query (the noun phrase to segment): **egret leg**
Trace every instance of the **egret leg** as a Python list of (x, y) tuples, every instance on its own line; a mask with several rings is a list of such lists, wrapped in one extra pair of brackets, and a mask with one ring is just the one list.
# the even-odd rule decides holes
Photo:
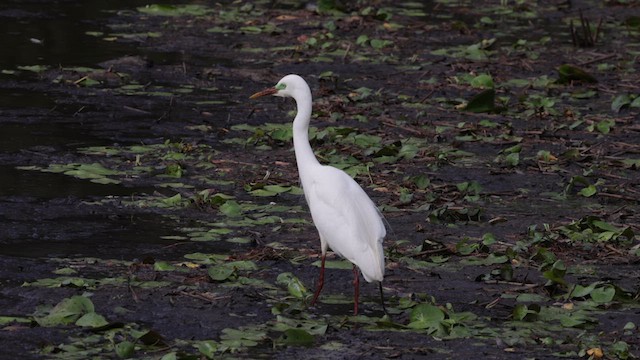
[(321, 258), (321, 263), (320, 274), (316, 290), (314, 294), (313, 300), (311, 302), (312, 307), (315, 304), (318, 297), (323, 287), (324, 282), (324, 278), (325, 264), (326, 254), (323, 254)]
[(379, 282), (380, 298), (381, 305), (383, 310), (386, 316), (387, 315), (388, 315), (387, 311), (385, 306), (383, 293), (382, 282)]
[(353, 268), (354, 278), (354, 283), (353, 281), (354, 287), (354, 315), (357, 315), (358, 311), (359, 295), (359, 273), (358, 269), (354, 264)]

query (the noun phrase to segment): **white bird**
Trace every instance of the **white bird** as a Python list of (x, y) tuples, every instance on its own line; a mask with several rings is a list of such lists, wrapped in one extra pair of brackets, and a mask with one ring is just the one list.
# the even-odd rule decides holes
[(345, 172), (334, 167), (320, 164), (314, 154), (309, 142), (308, 131), (312, 109), (312, 96), (308, 84), (299, 75), (286, 75), (275, 86), (253, 94), (251, 99), (267, 95), (293, 98), (297, 105), (297, 113), (293, 122), (293, 140), (297, 166), (305, 197), (309, 206), (313, 221), (319, 233), (321, 245), (321, 263), (320, 276), (311, 305), (315, 304), (324, 283), (324, 273), (326, 254), (328, 248), (338, 255), (348, 260), (353, 264), (354, 280), (354, 315), (358, 313), (359, 283), (359, 269), (367, 282), (379, 281), (382, 308), (385, 312), (381, 282), (383, 281), (385, 265), (382, 242), (386, 234), (386, 230), (378, 209), (362, 188)]

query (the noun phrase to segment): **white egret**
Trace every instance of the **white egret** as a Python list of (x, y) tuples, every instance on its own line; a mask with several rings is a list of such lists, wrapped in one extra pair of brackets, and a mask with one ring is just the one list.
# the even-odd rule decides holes
[(319, 233), (321, 245), (321, 263), (320, 276), (311, 305), (315, 304), (324, 284), (324, 274), (326, 254), (328, 248), (338, 255), (348, 260), (353, 264), (354, 280), (354, 314), (358, 313), (359, 283), (359, 269), (367, 282), (378, 281), (382, 306), (385, 313), (381, 282), (384, 276), (384, 256), (382, 244), (386, 230), (378, 209), (362, 188), (347, 173), (334, 167), (320, 164), (314, 154), (309, 142), (308, 131), (312, 109), (312, 96), (308, 84), (299, 75), (287, 75), (274, 86), (254, 94), (251, 99), (267, 95), (293, 98), (297, 105), (297, 113), (293, 122), (293, 140), (297, 166), (305, 197), (309, 206), (313, 221)]

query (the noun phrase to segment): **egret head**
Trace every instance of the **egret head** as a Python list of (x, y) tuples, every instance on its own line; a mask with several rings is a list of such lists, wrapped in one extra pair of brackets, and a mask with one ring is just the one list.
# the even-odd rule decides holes
[(269, 95), (272, 95), (282, 97), (290, 97), (294, 98), (298, 101), (297, 97), (303, 94), (310, 94), (309, 88), (306, 82), (300, 76), (293, 74), (284, 77), (273, 87), (264, 90), (254, 94), (249, 98), (254, 99), (258, 97)]

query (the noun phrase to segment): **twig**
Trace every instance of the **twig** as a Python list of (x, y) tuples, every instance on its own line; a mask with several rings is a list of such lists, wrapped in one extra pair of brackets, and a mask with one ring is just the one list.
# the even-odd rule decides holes
[(126, 105), (122, 107), (126, 110), (128, 110), (142, 114), (148, 115), (151, 114), (150, 112), (139, 109), (133, 107), (127, 106)]
[(614, 53), (611, 54), (608, 54), (591, 60), (579, 63), (580, 66), (583, 66), (609, 59), (614, 57), (618, 55)]
[(203, 294), (191, 293), (183, 291), (179, 291), (177, 294), (179, 295), (186, 296), (205, 301), (212, 303), (218, 300), (225, 299), (231, 297), (229, 295), (223, 296), (208, 296)]
[(397, 128), (414, 133), (415, 134), (423, 135), (423, 132), (419, 130), (414, 129), (399, 125), (398, 125), (394, 123), (389, 120), (382, 120), (381, 122), (386, 125), (388, 126)]
[(139, 298), (133, 288), (129, 282), (128, 287), (129, 289), (131, 294), (134, 301), (134, 302), (138, 303), (140, 302)]
[(345, 52), (345, 53), (342, 58), (342, 62), (345, 63), (347, 57), (351, 47), (351, 43), (350, 42), (347, 46), (347, 48)]
[(608, 244), (604, 247), (611, 251), (618, 254), (619, 255), (624, 256), (625, 254), (621, 251), (615, 248), (609, 244)]

